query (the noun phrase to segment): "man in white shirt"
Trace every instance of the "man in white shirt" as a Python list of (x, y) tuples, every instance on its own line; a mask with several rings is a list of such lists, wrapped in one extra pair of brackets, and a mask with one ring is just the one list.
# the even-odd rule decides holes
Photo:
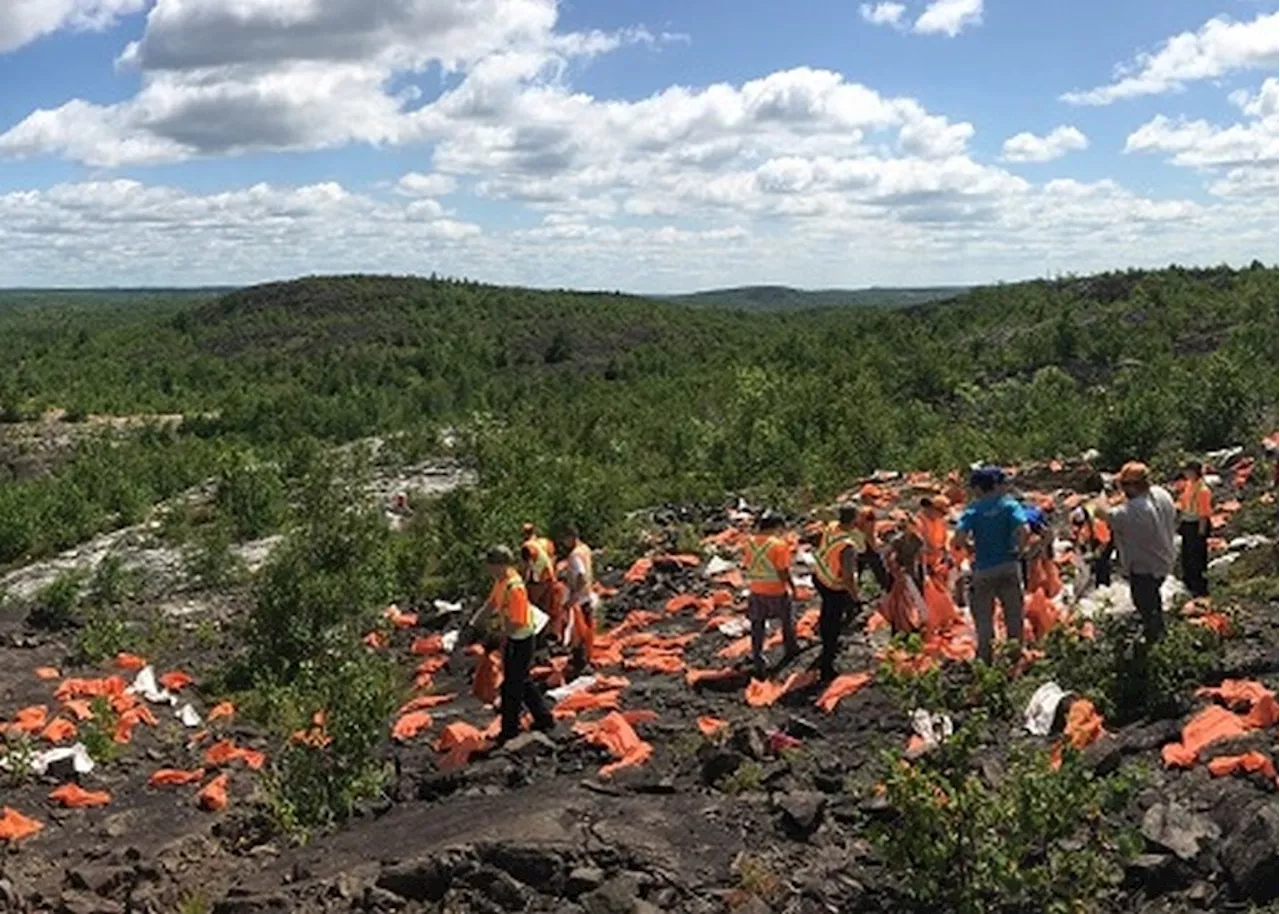
[(1144, 463), (1131, 462), (1124, 465), (1117, 478), (1126, 502), (1112, 509), (1103, 497), (1095, 506), (1095, 515), (1110, 525), (1123, 571), (1130, 584), (1131, 597), (1142, 618), (1147, 642), (1152, 644), (1163, 637), (1165, 629), (1160, 587), (1173, 570), (1176, 556), (1175, 539), (1178, 517), (1177, 506), (1167, 490), (1151, 483), (1149, 469)]

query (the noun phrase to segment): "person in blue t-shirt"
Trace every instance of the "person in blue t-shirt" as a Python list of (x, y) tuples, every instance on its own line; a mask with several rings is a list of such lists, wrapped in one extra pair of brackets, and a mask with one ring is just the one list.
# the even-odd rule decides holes
[(974, 553), (971, 609), (977, 634), (979, 658), (988, 663), (992, 662), (992, 653), (994, 601), (998, 598), (1003, 609), (1008, 637), (1021, 642), (1023, 633), (1023, 590), (1019, 560), (1027, 548), (1030, 531), (1021, 507), (1015, 499), (1002, 491), (1004, 473), (997, 467), (982, 467), (970, 475), (970, 485), (975, 497), (958, 520), (956, 541), (962, 549), (972, 545)]

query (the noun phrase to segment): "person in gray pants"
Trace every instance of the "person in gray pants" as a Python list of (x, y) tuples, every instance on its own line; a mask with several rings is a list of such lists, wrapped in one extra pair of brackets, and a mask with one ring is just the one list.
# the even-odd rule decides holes
[(1023, 588), (1019, 559), (1026, 552), (1030, 532), (1018, 502), (1002, 490), (1005, 474), (997, 467), (983, 467), (971, 473), (970, 484), (974, 498), (958, 520), (956, 541), (960, 548), (972, 548), (974, 553), (971, 609), (978, 640), (978, 658), (987, 663), (992, 663), (994, 628), (994, 600), (999, 600), (1003, 610), (1008, 637), (1021, 643), (1023, 635)]

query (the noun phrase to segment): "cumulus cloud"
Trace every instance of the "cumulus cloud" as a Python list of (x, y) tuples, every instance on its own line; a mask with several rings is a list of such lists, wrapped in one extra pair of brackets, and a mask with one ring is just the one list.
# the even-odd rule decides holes
[(1280, 49), (1280, 11), (1259, 15), (1251, 22), (1238, 22), (1226, 17), (1214, 17), (1195, 32), (1183, 32), (1168, 39), (1154, 52), (1140, 53), (1133, 62), (1118, 67), (1114, 82), (1094, 89), (1068, 92), (1061, 96), (1062, 100), (1075, 105), (1107, 105), (1118, 100), (1179, 90), (1189, 82), (1217, 78), (1241, 69), (1274, 69)]
[(39, 38), (64, 28), (80, 30), (98, 30), (108, 27), (120, 17), (141, 11), (149, 0), (5, 0), (0, 6), (0, 53), (15, 50)]
[(1017, 163), (1044, 163), (1061, 157), (1072, 151), (1078, 151), (1087, 148), (1088, 140), (1082, 132), (1073, 126), (1062, 125), (1055, 128), (1043, 137), (1027, 132), (1021, 132), (1007, 139), (1003, 144), (1002, 156), (1005, 161)]
[(1201, 120), (1174, 119), (1160, 114), (1128, 135), (1124, 152), (1165, 153), (1172, 165), (1194, 169), (1214, 178), (1209, 190), (1220, 196), (1275, 197), (1277, 189), (1277, 171), (1280, 166), (1280, 117), (1277, 112), (1277, 77), (1267, 77), (1256, 94), (1245, 92), (1233, 92), (1230, 99), (1250, 120), (1223, 127)]
[(859, 14), (863, 20), (874, 25), (882, 25), (896, 27), (901, 25), (906, 9), (905, 4), (885, 1), (873, 5), (869, 3), (862, 3), (859, 7)]
[(423, 174), (415, 172), (411, 172), (402, 176), (397, 183), (397, 189), (400, 193), (412, 196), (433, 197), (446, 195), (452, 193), (457, 188), (457, 181), (453, 176), (436, 173), (432, 174)]
[(913, 31), (920, 34), (943, 34), (949, 37), (954, 37), (967, 27), (981, 24), (983, 12), (983, 0), (933, 0), (915, 21)]

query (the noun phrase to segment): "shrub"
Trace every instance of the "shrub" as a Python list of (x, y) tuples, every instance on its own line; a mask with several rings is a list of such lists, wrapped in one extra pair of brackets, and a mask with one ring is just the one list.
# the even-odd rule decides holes
[(238, 452), (223, 458), (218, 474), (215, 501), (220, 514), (227, 520), (234, 535), (239, 539), (257, 538), (277, 528), (284, 518), (287, 506), (286, 490), (278, 469), (271, 464), (256, 462), (246, 455)]
[(386, 768), (376, 757), (376, 748), (387, 739), (389, 720), (400, 700), (399, 675), (393, 663), (356, 645), (342, 653), (306, 665), (292, 686), (276, 693), (274, 716), (288, 734), (313, 727), (316, 713), (323, 714), (320, 730), (330, 740), (323, 748), (289, 739), (276, 756), (267, 780), (270, 805), (277, 823), (287, 831), (304, 839), (317, 829), (329, 826), (348, 818), (361, 800), (379, 795), (385, 783)]
[(961, 914), (1075, 910), (1097, 894), (1117, 873), (1124, 836), (1107, 817), (1125, 806), (1136, 784), (1127, 774), (1095, 779), (1069, 749), (1059, 770), (1053, 770), (1046, 752), (1025, 747), (1015, 749), (1005, 773), (994, 786), (975, 772), (972, 759), (986, 721), (981, 713), (973, 715), (949, 741), (910, 765), (894, 753), (887, 754), (883, 790), (894, 818), (871, 829), (872, 840), (891, 872), (898, 877), (897, 889), (911, 908), (922, 911), (946, 910)]
[(123, 651), (136, 652), (140, 649), (140, 640), (127, 621), (121, 614), (109, 607), (91, 606), (86, 611), (76, 636), (75, 661), (81, 664), (96, 664)]
[(214, 524), (203, 530), (185, 550), (184, 567), (189, 577), (204, 588), (215, 589), (231, 583), (242, 573), (243, 569), (239, 558), (233, 550), (231, 537), (223, 524)]
[(124, 566), (123, 560), (119, 555), (109, 554), (100, 561), (88, 585), (87, 601), (95, 607), (104, 608), (117, 605), (127, 600), (133, 595), (137, 582), (137, 574)]
[(52, 631), (60, 631), (71, 627), (76, 623), (75, 610), (79, 603), (83, 578), (83, 573), (76, 571), (68, 571), (62, 573), (38, 592), (33, 609), (28, 613), (27, 622), (34, 627)]

